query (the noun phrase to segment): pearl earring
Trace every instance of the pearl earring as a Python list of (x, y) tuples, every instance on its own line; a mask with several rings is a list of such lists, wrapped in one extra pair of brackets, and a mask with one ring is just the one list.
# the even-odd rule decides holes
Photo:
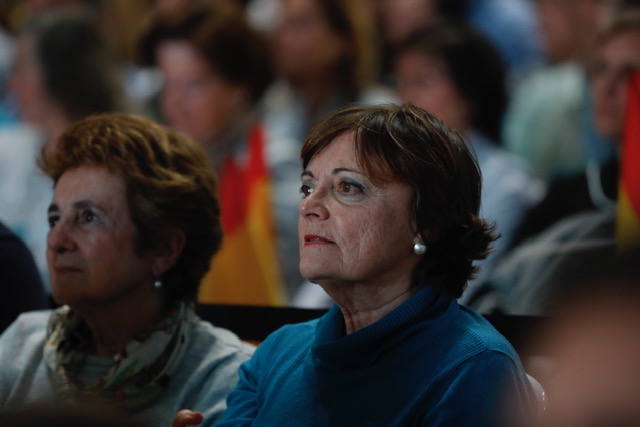
[(414, 253), (418, 255), (422, 255), (426, 253), (427, 248), (425, 244), (418, 242), (414, 244), (413, 249)]
[(154, 288), (159, 289), (162, 287), (162, 281), (160, 279), (156, 279), (153, 284)]

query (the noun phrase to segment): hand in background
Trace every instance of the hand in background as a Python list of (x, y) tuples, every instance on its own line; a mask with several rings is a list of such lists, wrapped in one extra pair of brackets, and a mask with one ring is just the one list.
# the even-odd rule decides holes
[(170, 427), (182, 427), (195, 426), (201, 424), (203, 420), (203, 416), (202, 413), (184, 409), (179, 411), (178, 411)]

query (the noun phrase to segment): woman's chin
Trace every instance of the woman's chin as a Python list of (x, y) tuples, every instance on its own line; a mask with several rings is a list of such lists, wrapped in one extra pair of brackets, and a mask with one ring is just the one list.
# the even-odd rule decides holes
[(54, 291), (53, 290), (51, 297), (56, 306), (69, 305), (69, 300), (67, 296), (63, 294), (58, 293)]
[(68, 305), (72, 307), (75, 307), (79, 305), (82, 305), (83, 301), (87, 300), (87, 295), (81, 295), (74, 291), (69, 289), (52, 286), (52, 299), (57, 306)]
[(311, 282), (316, 283), (326, 277), (326, 273), (317, 268), (318, 266), (311, 263), (307, 264), (302, 262), (300, 265), (300, 272), (303, 278)]

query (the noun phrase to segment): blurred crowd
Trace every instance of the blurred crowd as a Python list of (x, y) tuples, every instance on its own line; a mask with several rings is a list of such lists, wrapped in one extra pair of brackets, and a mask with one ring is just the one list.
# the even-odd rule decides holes
[[(433, 113), (461, 134), (473, 148), (484, 177), (481, 216), (493, 222), (500, 237), (477, 278), (470, 283), (462, 301), (482, 309), (531, 314), (543, 312), (556, 276), (547, 280), (549, 262), (558, 260), (551, 246), (610, 237), (618, 184), (617, 149), (623, 126), (626, 78), (640, 61), (640, 26), (633, 1), (603, 0), (398, 0), (319, 1), (311, 0), (191, 1), (170, 0), (144, 1), (36, 0), (3, 2), (0, 12), (0, 217), (3, 223), (28, 245), (46, 288), (48, 280), (44, 257), (47, 226), (44, 216), (51, 194), (50, 183), (37, 171), (38, 154), (52, 148), (58, 135), (73, 121), (98, 112), (115, 111), (137, 112), (168, 124), (198, 141), (206, 149), (219, 176), (226, 244), (203, 283), (200, 300), (212, 302), (321, 306), (327, 303), (321, 291), (301, 279), (297, 266), (296, 205), (299, 199), (299, 149), (310, 127), (333, 110), (351, 103), (410, 102)], [(606, 230), (583, 233), (597, 225)]]
[[(548, 315), (586, 266), (616, 258), (616, 223), (622, 136), (629, 75), (640, 68), (640, 0), (4, 0), (0, 2), (0, 273), (5, 297), (0, 299), (0, 332), (21, 311), (49, 306), (46, 260), (47, 213), (53, 186), (37, 166), (41, 154), (54, 149), (59, 135), (73, 122), (99, 112), (134, 112), (164, 123), (193, 138), (204, 148), (217, 174), (224, 241), (200, 287), (199, 301), (211, 303), (286, 305), (325, 307), (330, 302), (321, 289), (303, 280), (298, 271), (297, 205), (300, 199), (300, 149), (311, 126), (335, 110), (348, 104), (411, 103), (432, 113), (463, 136), (475, 154), (482, 176), (481, 216), (493, 223), (499, 238), (460, 300), (483, 313), (498, 312), (523, 315)], [(545, 343), (561, 353), (560, 362), (576, 360), (574, 352), (608, 340), (632, 341), (631, 322), (637, 321), (637, 289), (627, 299), (590, 288), (590, 299), (582, 296)], [(619, 377), (638, 355), (635, 347), (624, 354), (594, 355), (593, 366), (622, 359)], [(599, 334), (564, 338), (588, 318)], [(556, 425), (586, 425), (560, 418), (576, 411), (569, 400)], [(580, 372), (558, 378), (579, 390)], [(589, 311), (589, 300), (607, 301), (595, 315)], [(640, 417), (630, 410), (624, 414), (637, 422)], [(640, 264), (635, 254), (624, 265)]]

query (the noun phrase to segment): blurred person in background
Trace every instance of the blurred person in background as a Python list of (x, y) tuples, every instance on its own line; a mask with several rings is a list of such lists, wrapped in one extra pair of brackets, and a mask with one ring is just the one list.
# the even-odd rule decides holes
[(134, 1), (122, 0), (97, 1), (93, 0), (5, 0), (0, 7), (0, 14), (6, 13), (7, 27), (11, 33), (19, 33), (27, 24), (38, 16), (42, 16), (64, 10), (70, 13), (84, 13), (87, 19), (91, 20), (93, 26), (101, 35), (120, 71), (122, 83), (126, 90), (128, 103), (137, 111), (143, 107), (146, 100), (154, 93), (153, 89), (157, 86), (157, 77), (151, 72), (136, 67), (134, 61), (135, 57), (134, 52), (135, 43), (137, 39), (141, 22), (160, 1), (154, 0), (140, 0)]
[(405, 41), (413, 33), (442, 19), (469, 25), (484, 35), (497, 49), (504, 62), (510, 78), (515, 78), (542, 60), (538, 26), (534, 9), (528, 0), (368, 0), (375, 12), (380, 30), (384, 50), (383, 57), (383, 75), (386, 79), (391, 73), (393, 53), (396, 47)]
[(535, 0), (548, 64), (535, 69), (514, 87), (512, 100), (506, 115), (503, 136), (505, 148), (520, 157), (538, 177), (548, 182), (564, 175), (580, 171), (588, 161), (603, 162), (614, 153), (607, 139), (594, 128), (592, 117), (592, 97), (589, 92), (588, 73), (588, 62), (594, 47), (596, 36), (602, 29), (608, 26), (621, 7), (621, 0)]
[(15, 7), (16, 0), (6, 1), (0, 3), (0, 127), (15, 123), (17, 120), (14, 104), (8, 95), (7, 88), (7, 82), (11, 67), (13, 63), (13, 58), (15, 46), (15, 37), (11, 27), (12, 12)]
[(0, 128), (0, 219), (25, 242), (33, 254), (42, 276), (48, 283), (45, 256), (47, 224), (42, 215), (51, 197), (51, 182), (43, 176), (36, 166), (36, 159), (42, 150), (48, 152), (52, 150), (58, 137), (66, 127), (74, 121), (95, 113), (119, 110), (123, 105), (117, 72), (104, 42), (88, 17), (84, 14), (57, 9), (37, 16), (23, 29), (18, 39), (15, 60), (9, 83), (9, 89), (17, 104), (21, 118), (25, 123)]
[(578, 212), (599, 209), (605, 209), (614, 205), (617, 198), (619, 145), (622, 135), (628, 78), (632, 71), (640, 69), (640, 11), (632, 11), (621, 14), (598, 35), (589, 64), (589, 85), (590, 95), (593, 100), (593, 112), (591, 120), (598, 134), (609, 143), (612, 154), (600, 161), (593, 160), (572, 174), (568, 174), (553, 181), (545, 198), (529, 212), (517, 233), (514, 243), (518, 243), (541, 232), (559, 220)]
[[(497, 50), (481, 35), (474, 30), (465, 26), (440, 22), (415, 33), (398, 47), (394, 60), (394, 74), (397, 80), (399, 97), (404, 101), (420, 107), (440, 118), (449, 126), (463, 135), (475, 154), (482, 173), (483, 187), (480, 215), (496, 225), (496, 230), (500, 237), (495, 245), (493, 253), (481, 266), (486, 272), (494, 262), (504, 255), (522, 218), (530, 207), (540, 200), (544, 190), (541, 184), (529, 175), (523, 164), (500, 148), (500, 133), (503, 115), (508, 100), (505, 82), (505, 68)], [(473, 292), (472, 286), (466, 292)]]
[(631, 252), (584, 266), (572, 284), (554, 304), (549, 320), (539, 328), (531, 346), (548, 360), (547, 367), (538, 376), (544, 385), (549, 397), (547, 410), (534, 425), (549, 427), (618, 426), (640, 426), (640, 343), (637, 338), (637, 328), (640, 321), (640, 253), (637, 249)]
[(240, 11), (227, 2), (210, 3), (198, 2), (167, 15), (161, 11), (152, 17), (139, 43), (140, 56), (145, 63), (157, 66), (165, 83), (160, 96), (161, 114), (168, 124), (198, 141), (207, 153), (219, 177), (219, 191), (222, 209), (222, 221), (225, 239), (221, 252), (213, 259), (211, 272), (204, 279), (199, 301), (208, 302), (245, 304), (283, 304), (286, 300), (287, 288), (292, 291), (302, 280), (297, 270), (297, 237), (295, 226), (296, 183), (299, 171), (296, 147), (283, 140), (273, 139), (265, 128), (258, 103), (272, 76), (264, 41), (247, 23)]
[(197, 407), (204, 412), (205, 425), (212, 425), (225, 410), (225, 397), (237, 381), (237, 366), (251, 355), (254, 347), (243, 343), (232, 333), (200, 320), (194, 312), (194, 303), (201, 278), (209, 268), (210, 259), (219, 247), (222, 237), (214, 174), (204, 152), (189, 138), (142, 118), (121, 114), (103, 114), (74, 123), (56, 142), (56, 149), (44, 153), (42, 168), (54, 181), (54, 194), (48, 209), (47, 259), (50, 270), (53, 300), (62, 307), (52, 311), (37, 311), (22, 314), (0, 337), (0, 408), (20, 407), (42, 401), (60, 400), (81, 404), (87, 397), (124, 410), (153, 425), (167, 425), (178, 410), (184, 407)]
[(280, 0), (280, 13), (272, 33), (271, 54), (278, 81), (268, 90), (264, 102), (267, 128), (272, 139), (294, 141), (298, 150), (312, 125), (336, 109), (353, 102), (366, 103), (390, 102), (394, 99), (390, 92), (376, 85), (378, 55), (373, 17), (366, 5), (359, 1), (329, 0)]
[[(624, 153), (619, 153), (601, 165), (592, 162), (581, 172), (553, 181), (544, 200), (530, 210), (515, 238), (520, 244), (498, 265), (487, 279), (484, 296), (473, 304), (474, 308), (484, 311), (496, 309), (508, 313), (528, 315), (545, 313), (558, 292), (565, 288), (571, 275), (588, 265), (611, 256), (616, 252), (616, 225), (618, 189), (621, 184), (619, 177), (619, 159), (623, 159)], [(640, 15), (637, 11), (622, 14), (598, 36), (590, 68), (590, 86), (595, 105), (593, 121), (599, 132), (610, 139), (616, 152), (621, 151), (619, 145), (622, 136), (629, 78), (632, 73), (640, 68)], [(631, 158), (632, 166), (638, 167), (638, 159)]]

